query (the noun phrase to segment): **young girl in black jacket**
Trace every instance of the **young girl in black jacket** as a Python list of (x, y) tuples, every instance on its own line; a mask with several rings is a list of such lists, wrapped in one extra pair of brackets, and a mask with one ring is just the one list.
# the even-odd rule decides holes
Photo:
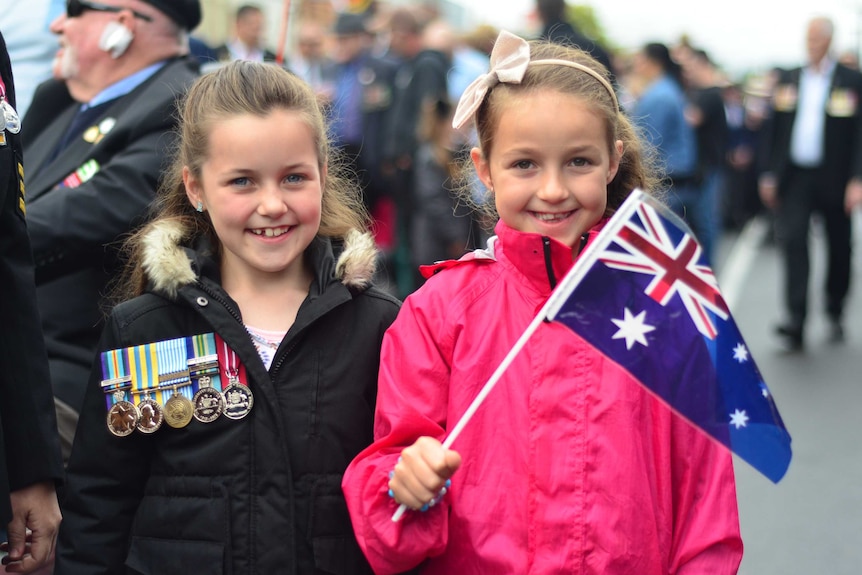
[(161, 575), (197, 573), (370, 573), (355, 541), (340, 486), (342, 473), (354, 455), (371, 442), (380, 341), (398, 310), (398, 301), (370, 285), (376, 254), (357, 191), (337, 175), (331, 163), (325, 125), (313, 93), (305, 84), (277, 66), (237, 61), (197, 80), (182, 104), (179, 150), (160, 197), (155, 218), (129, 240), (130, 265), (124, 288), (127, 301), (114, 308), (104, 332), (70, 460), (55, 573), (157, 573)]

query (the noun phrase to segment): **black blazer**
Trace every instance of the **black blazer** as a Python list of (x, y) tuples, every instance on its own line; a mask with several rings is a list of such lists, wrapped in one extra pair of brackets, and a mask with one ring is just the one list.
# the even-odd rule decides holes
[[(11, 518), (9, 492), (46, 480), (60, 480), (63, 471), (45, 351), (36, 303), (32, 259), (25, 219), (26, 211), (20, 136), (0, 129), (0, 226), (0, 318), (0, 457), (0, 527), (5, 527)], [(7, 100), (14, 108), (15, 98), (10, 61), (4, 40), (0, 32), (0, 76), (5, 87)]]
[(133, 91), (115, 100), (51, 162), (50, 157), (80, 106), (70, 98), (63, 83), (51, 79), (38, 87), (24, 122), (35, 127), (24, 135), (24, 148), (28, 163), (28, 216), (35, 266), (38, 299), (55, 396), (79, 410), (105, 314), (101, 302), (118, 269), (116, 250), (118, 242), (144, 220), (157, 189), (161, 172), (167, 165), (177, 119), (176, 102), (199, 74), (198, 62), (191, 57), (172, 60)]
[[(862, 178), (862, 74), (839, 64), (835, 69), (832, 79), (829, 96), (824, 110), (825, 121), (822, 199), (833, 205), (843, 205), (844, 194), (847, 183), (852, 177)], [(790, 141), (798, 103), (801, 67), (786, 71), (782, 71), (773, 94), (771, 116), (765, 125), (762, 136), (762, 158), (761, 171), (772, 173), (778, 178), (779, 194), (784, 187), (790, 166)]]

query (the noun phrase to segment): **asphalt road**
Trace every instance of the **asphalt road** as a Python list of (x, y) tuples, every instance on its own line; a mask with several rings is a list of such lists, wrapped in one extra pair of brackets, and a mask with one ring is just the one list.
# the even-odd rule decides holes
[(740, 575), (862, 575), (862, 214), (854, 222), (855, 243), (853, 284), (846, 316), (846, 342), (838, 345), (828, 343), (821, 295), (825, 270), (825, 246), (822, 232), (816, 226), (812, 234), (813, 273), (810, 288), (810, 317), (804, 352), (797, 354), (783, 353), (771, 329), (781, 319), (781, 265), (776, 248), (758, 242), (741, 264), (729, 255), (739, 247), (730, 239), (723, 245), (724, 263), (716, 267), (720, 284), (723, 277), (736, 276), (731, 311), (769, 388), (792, 438), (793, 459), (785, 477), (775, 485), (741, 460), (735, 459), (740, 518), (745, 551)]

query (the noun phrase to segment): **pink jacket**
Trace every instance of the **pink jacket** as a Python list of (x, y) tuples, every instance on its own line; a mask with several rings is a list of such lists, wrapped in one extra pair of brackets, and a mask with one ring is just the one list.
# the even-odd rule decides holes
[(546, 247), (541, 236), (518, 232), (500, 223), (489, 249), (441, 266), (440, 272), (408, 298), (383, 342), (375, 427), (375, 443), (357, 456), (345, 473), (343, 487), (359, 543), (378, 574), (398, 573), (425, 562), (421, 572), (431, 574), (736, 574), (742, 554), (731, 454), (672, 412), (633, 379), (564, 326), (552, 322), (541, 325), (454, 444), (464, 461), (442, 503), (426, 512), (408, 512), (398, 524), (389, 520), (398, 506), (387, 494), (388, 475), (402, 449), (424, 434), (442, 441), (551, 293), (545, 248), (557, 280), (572, 266), (572, 250), (552, 240)]

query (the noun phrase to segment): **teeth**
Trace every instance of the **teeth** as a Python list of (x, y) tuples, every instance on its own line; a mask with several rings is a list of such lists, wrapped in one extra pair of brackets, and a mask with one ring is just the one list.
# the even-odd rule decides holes
[(256, 235), (270, 237), (276, 237), (282, 235), (287, 232), (290, 228), (287, 227), (283, 228), (266, 228), (261, 230), (259, 229), (252, 229), (251, 232)]
[(567, 212), (565, 213), (552, 214), (546, 213), (534, 213), (536, 218), (542, 221), (555, 221), (562, 220), (568, 217), (572, 212)]

